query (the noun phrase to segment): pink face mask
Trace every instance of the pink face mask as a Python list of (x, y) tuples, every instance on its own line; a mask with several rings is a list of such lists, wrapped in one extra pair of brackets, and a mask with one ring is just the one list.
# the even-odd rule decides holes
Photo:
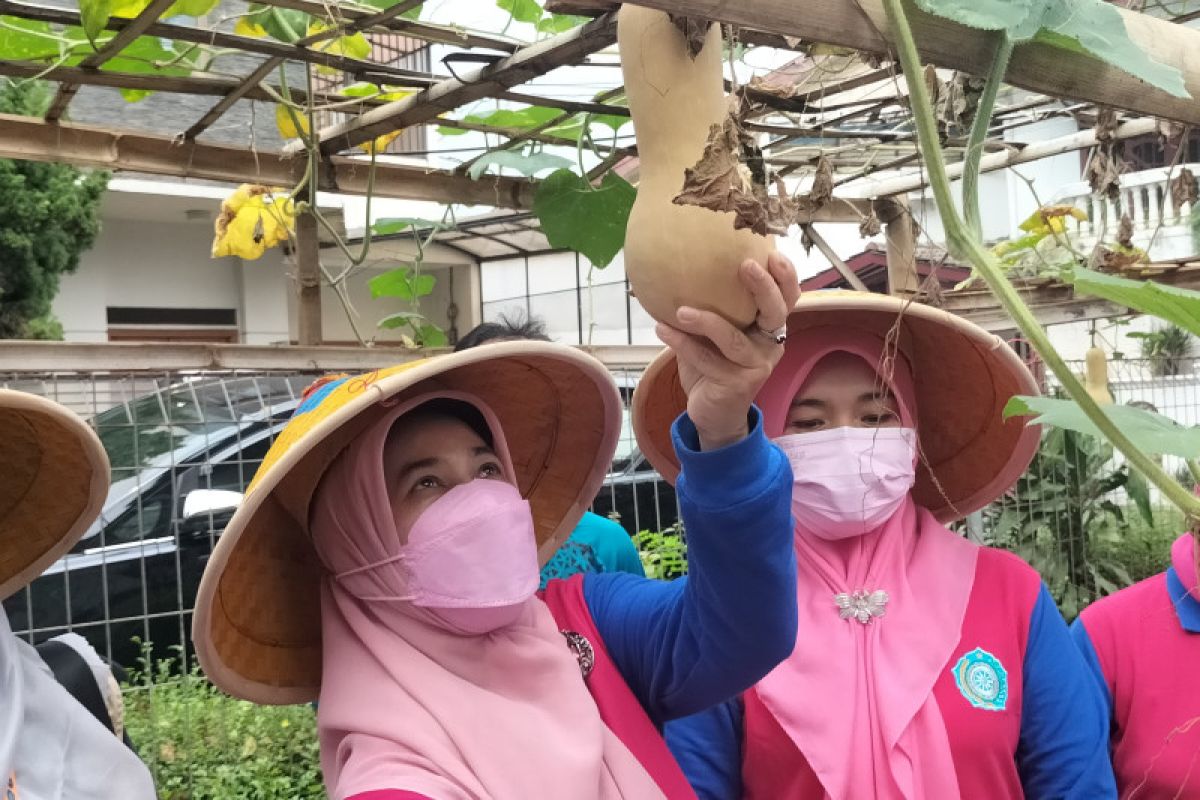
[[(484, 634), (513, 623), (538, 587), (539, 577), (535, 532), (530, 505), (513, 485), (500, 480), (479, 479), (453, 487), (416, 518), (407, 542), (396, 556), (336, 575), (336, 579), (351, 593), (363, 601), (399, 601), (426, 608), (449, 629), (464, 634)], [(390, 595), (376, 593), (379, 585), (405, 587), (405, 592)]]
[(792, 510), (798, 527), (822, 539), (832, 541), (860, 536), (879, 527), (899, 509), (915, 481), (915, 431), (908, 428), (862, 428), (841, 427), (822, 431), (786, 435), (774, 440), (788, 458), (793, 470)]

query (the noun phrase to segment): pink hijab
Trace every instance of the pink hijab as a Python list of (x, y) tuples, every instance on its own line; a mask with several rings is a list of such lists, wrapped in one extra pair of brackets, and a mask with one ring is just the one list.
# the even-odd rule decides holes
[[(914, 504), (911, 497), (882, 527), (854, 539), (828, 543), (797, 527), (799, 637), (794, 653), (755, 687), (760, 699), (810, 764), (831, 800), (958, 799), (959, 791), (948, 736), (932, 690), (958, 642), (973, 581), (978, 548), (939, 524), (930, 513)], [(829, 327), (809, 330), (789, 343), (784, 358), (758, 396), (769, 437), (782, 435), (790, 403), (818, 362), (834, 351), (861, 356), (879, 375), (888, 376), (905, 427), (916, 427), (914, 376), (902, 354), (884, 364), (885, 341), (869, 333)], [(833, 595), (861, 589), (888, 591), (887, 615), (868, 624), (840, 619)]]
[[(437, 626), (424, 610), (404, 602), (362, 600), (327, 575), (322, 587), (323, 676), (318, 715), (321, 761), (330, 798), (339, 800), (372, 790), (401, 789), (441, 800), (559, 798), (570, 800), (638, 800), (664, 796), (640, 763), (602, 721), (574, 658), (544, 602), (532, 597), (518, 621), (489, 635), (466, 637)], [(383, 474), (384, 445), (393, 423), (407, 411), (438, 396), (466, 401), (483, 412), (507, 475), (513, 475), (508, 449), (494, 414), (476, 398), (451, 391), (415, 398), (396, 407), (352, 442), (331, 466), (315, 494), (310, 527), (318, 554), (332, 575), (396, 556), (399, 544)], [(371, 594), (404, 595), (406, 586), (402, 570), (372, 572), (380, 584)]]

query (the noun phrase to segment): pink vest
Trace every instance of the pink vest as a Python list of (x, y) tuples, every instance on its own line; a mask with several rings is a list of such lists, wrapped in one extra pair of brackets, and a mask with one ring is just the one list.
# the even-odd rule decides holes
[[(977, 558), (976, 573), (959, 643), (933, 690), (947, 729), (962, 798), (1017, 799), (1024, 797), (1015, 760), (1020, 731), (1024, 658), (1031, 619), (1042, 583), (1037, 573), (1017, 557), (1004, 551), (984, 547)], [(743, 781), (745, 800), (809, 800), (824, 797), (824, 790), (801, 753), (752, 690), (745, 694)], [(998, 680), (1000, 693), (991, 692)], [(989, 691), (980, 694), (980, 685)]]
[(580, 634), (588, 640), (594, 652), (594, 666), (585, 681), (598, 706), (601, 718), (645, 768), (668, 800), (695, 800), (696, 795), (668, 748), (663, 737), (629, 687), (608, 654), (585, 600), (583, 592), (583, 575), (576, 575), (567, 579), (550, 581), (542, 596), (560, 629)]
[(1200, 798), (1200, 645), (1200, 634), (1185, 631), (1168, 591), (1166, 573), (1161, 573), (1093, 604), (1082, 612), (1081, 619), (1093, 646), (1113, 702), (1113, 762), (1121, 798)]

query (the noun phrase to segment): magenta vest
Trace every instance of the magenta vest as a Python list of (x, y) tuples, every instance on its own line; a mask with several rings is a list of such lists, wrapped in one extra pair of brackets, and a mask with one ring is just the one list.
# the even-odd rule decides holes
[[(1032, 614), (1042, 585), (1038, 573), (1014, 555), (1001, 550), (982, 548), (977, 558), (975, 578), (964, 619), (961, 638), (933, 691), (947, 729), (961, 797), (995, 800), (1019, 800), (1024, 796), (1015, 760), (1020, 731), (1024, 658)], [(807, 761), (752, 689), (744, 695), (745, 708), (743, 774), (745, 800), (808, 800), (824, 797), (824, 790)], [(1005, 690), (1003, 708), (974, 696), (966, 676), (977, 664), (1003, 682)]]
[(583, 592), (583, 575), (576, 575), (567, 579), (550, 581), (542, 596), (560, 629), (582, 635), (592, 645), (594, 664), (585, 681), (598, 707), (602, 720), (625, 745), (651, 776), (668, 800), (695, 800), (696, 795), (668, 748), (663, 737), (627, 684), (608, 654), (585, 600)]

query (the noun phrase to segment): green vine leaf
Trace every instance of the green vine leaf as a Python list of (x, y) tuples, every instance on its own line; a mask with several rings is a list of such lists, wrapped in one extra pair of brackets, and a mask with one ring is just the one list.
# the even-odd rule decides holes
[(368, 281), (368, 285), (372, 298), (389, 297), (394, 297), (410, 301), (431, 294), (436, 284), (436, 278), (429, 274), (415, 274), (409, 267), (401, 267), (378, 275)]
[(571, 15), (551, 14), (537, 22), (536, 29), (539, 33), (555, 35), (565, 32), (581, 25), (587, 21), (587, 17)]
[[(487, 114), (468, 114), (460, 121), (471, 124), (481, 125), (519, 132), (524, 132), (542, 126), (562, 116), (564, 112), (558, 109), (536, 106), (531, 106), (521, 109), (498, 109)], [(548, 130), (544, 133), (570, 138), (574, 141), (578, 139), (581, 129), (580, 122), (574, 122), (574, 136), (571, 135), (571, 121), (569, 120), (560, 125)], [(462, 129), (446, 127), (438, 127), (439, 134), (450, 136), (461, 135), (468, 132)]]
[(409, 228), (420, 229), (427, 229), (433, 231), (447, 230), (451, 227), (439, 221), (413, 217), (403, 217), (399, 218), (388, 218), (377, 220), (372, 226), (372, 232), (377, 235), (389, 235), (399, 233)]
[(977, 29), (1002, 31), (1017, 44), (1033, 40), (1075, 52), (1084, 53), (1103, 61), (1153, 86), (1178, 97), (1190, 97), (1179, 69), (1157, 62), (1130, 38), (1120, 11), (1105, 0), (913, 0), (922, 11)]
[(59, 51), (58, 44), (54, 41), (45, 37), (53, 35), (48, 23), (32, 21), (10, 16), (0, 16), (0, 21), (4, 22), (4, 27), (0, 27), (0, 58), (7, 60), (39, 60), (57, 56)]
[(503, 10), (508, 11), (515, 21), (534, 24), (540, 21), (544, 13), (542, 7), (534, 0), (496, 0), (496, 5)]
[(260, 26), (271, 37), (286, 43), (293, 43), (304, 36), (313, 22), (313, 17), (306, 13), (296, 10), (267, 6), (260, 3), (249, 3), (249, 13), (246, 17), (247, 24)]
[(423, 324), (418, 327), (416, 331), (419, 342), (422, 346), (433, 348), (448, 346), (448, 338), (445, 332), (438, 326), (431, 324)]
[(512, 169), (527, 177), (533, 177), (540, 172), (568, 168), (573, 163), (568, 158), (543, 152), (528, 154), (507, 150), (488, 152), (471, 164), (467, 174), (476, 181), (492, 166)]
[[(1200, 451), (1200, 427), (1186, 427), (1165, 416), (1140, 408), (1124, 405), (1102, 406), (1104, 412), (1137, 447), (1145, 453), (1174, 455), (1186, 458), (1195, 458)], [(1005, 417), (1034, 417), (1029, 424), (1041, 424), (1065, 429), (1104, 439), (1099, 429), (1074, 401), (1047, 397), (1018, 396), (1011, 399), (1004, 409)]]
[(392, 329), (408, 326), (412, 326), (415, 332), (418, 323), (426, 318), (418, 312), (408, 311), (401, 311), (389, 315), (379, 320), (377, 326), (381, 328)]
[(602, 268), (608, 265), (623, 247), (627, 222), (636, 196), (636, 189), (617, 174), (610, 172), (605, 175), (599, 187), (593, 188), (586, 179), (564, 168), (554, 173), (539, 185), (535, 195), (533, 209), (551, 246), (573, 250), (585, 256), (595, 267)]
[[(1078, 267), (1065, 274), (1077, 292), (1099, 297), (1146, 314), (1150, 314), (1179, 326), (1196, 335), (1200, 335), (1200, 292), (1161, 284), (1151, 281), (1136, 281)], [(1193, 457), (1200, 451), (1192, 452)]]
[(105, 28), (112, 11), (114, 0), (79, 0), (82, 27), (88, 39), (94, 41)]

